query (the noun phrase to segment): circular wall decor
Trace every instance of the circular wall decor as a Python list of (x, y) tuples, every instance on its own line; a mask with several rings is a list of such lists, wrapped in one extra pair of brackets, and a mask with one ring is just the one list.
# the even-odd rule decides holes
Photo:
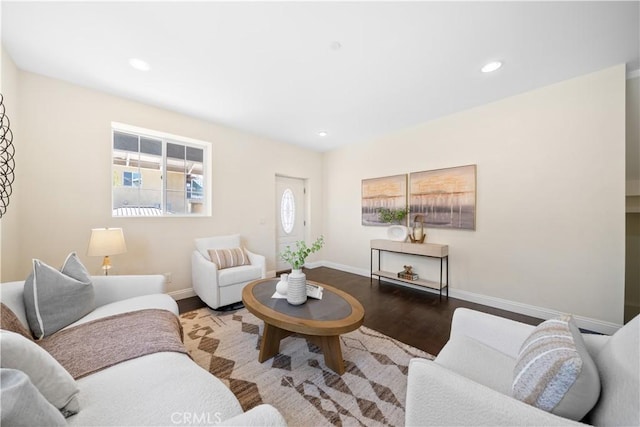
[(5, 107), (2, 94), (0, 94), (0, 218), (3, 216), (7, 209), (9, 203), (9, 199), (12, 193), (12, 186), (15, 177), (14, 173), (15, 167), (15, 163), (14, 158), (15, 150), (12, 143), (13, 139), (13, 135), (10, 129), (10, 122), (8, 117), (5, 113)]

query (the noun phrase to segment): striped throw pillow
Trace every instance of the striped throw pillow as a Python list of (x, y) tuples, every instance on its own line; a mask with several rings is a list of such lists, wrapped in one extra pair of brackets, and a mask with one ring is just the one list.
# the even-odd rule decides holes
[(600, 382), (595, 364), (586, 349), (580, 332), (571, 316), (561, 316), (560, 318), (548, 320), (540, 324), (522, 344), (516, 363), (512, 388), (513, 397), (538, 408), (574, 420), (581, 420), (598, 400), (600, 389)]
[(208, 251), (211, 261), (217, 265), (218, 269), (222, 269), (244, 265), (250, 265), (249, 259), (242, 248), (226, 248), (224, 249), (209, 249)]

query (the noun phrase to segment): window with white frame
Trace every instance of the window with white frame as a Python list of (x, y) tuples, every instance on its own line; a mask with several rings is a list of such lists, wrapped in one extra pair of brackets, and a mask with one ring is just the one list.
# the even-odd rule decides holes
[(209, 144), (205, 142), (126, 125), (112, 123), (112, 215), (116, 217), (127, 216), (131, 217), (152, 216), (196, 215), (210, 215), (210, 189), (208, 184), (210, 175)]

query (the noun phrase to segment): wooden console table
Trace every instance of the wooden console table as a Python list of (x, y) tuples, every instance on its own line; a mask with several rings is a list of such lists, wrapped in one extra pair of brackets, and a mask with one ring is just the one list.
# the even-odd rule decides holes
[[(429, 288), (439, 290), (441, 300), (443, 289), (446, 289), (446, 295), (448, 299), (449, 271), (448, 245), (429, 243), (422, 244), (416, 243), (410, 243), (381, 239), (373, 239), (370, 245), (371, 250), (370, 267), (370, 283), (374, 282), (372, 277), (377, 276), (379, 281), (382, 277)], [(438, 258), (440, 261), (440, 278), (439, 282), (421, 279), (412, 280), (404, 279), (397, 277), (397, 273), (382, 270), (381, 263), (381, 252), (391, 252), (415, 256), (420, 256), (432, 258)], [(378, 251), (378, 270), (374, 271), (374, 251)], [(443, 269), (446, 279), (443, 283)], [(443, 268), (446, 260), (446, 269)]]

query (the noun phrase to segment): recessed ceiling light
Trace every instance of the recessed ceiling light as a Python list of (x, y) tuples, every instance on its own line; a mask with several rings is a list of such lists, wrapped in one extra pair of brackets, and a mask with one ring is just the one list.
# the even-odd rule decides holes
[(502, 62), (498, 61), (493, 61), (484, 65), (480, 70), (484, 73), (489, 73), (497, 70), (502, 67)]
[(336, 41), (334, 41), (330, 44), (330, 48), (335, 51), (340, 50), (342, 46), (340, 42)]
[(328, 134), (328, 132), (324, 131), (320, 131), (319, 133), (318, 131), (318, 136), (322, 137), (326, 137)]
[(142, 71), (148, 71), (151, 69), (150, 68), (149, 64), (145, 61), (138, 58), (130, 58), (129, 61), (130, 66), (137, 70)]

